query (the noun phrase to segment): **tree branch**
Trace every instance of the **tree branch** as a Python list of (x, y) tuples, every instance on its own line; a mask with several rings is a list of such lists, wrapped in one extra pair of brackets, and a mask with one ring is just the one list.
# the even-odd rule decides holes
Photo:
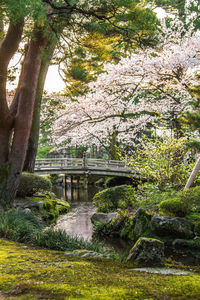
[(6, 117), (9, 113), (8, 104), (6, 98), (6, 91), (7, 71), (8, 65), (11, 59), (17, 50), (19, 46), (21, 39), (23, 31), (24, 22), (22, 19), (19, 23), (15, 24), (11, 22), (10, 23), (7, 33), (5, 37), (2, 41), (0, 45), (0, 110), (1, 120)]

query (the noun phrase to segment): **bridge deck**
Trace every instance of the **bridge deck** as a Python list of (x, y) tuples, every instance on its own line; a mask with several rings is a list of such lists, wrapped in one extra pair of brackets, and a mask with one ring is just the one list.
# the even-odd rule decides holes
[(127, 167), (125, 161), (106, 160), (98, 159), (87, 159), (84, 157), (83, 159), (75, 158), (56, 158), (38, 159), (36, 160), (35, 171), (36, 174), (55, 174), (78, 175), (91, 175), (112, 176), (128, 176), (128, 177), (133, 175), (133, 170)]

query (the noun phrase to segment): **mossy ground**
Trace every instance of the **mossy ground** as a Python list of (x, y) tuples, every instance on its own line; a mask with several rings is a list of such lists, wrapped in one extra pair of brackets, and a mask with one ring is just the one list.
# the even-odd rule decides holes
[(103, 260), (86, 259), (78, 257), (67, 256), (62, 252), (40, 249), (29, 246), (25, 247), (24, 245), (0, 239), (0, 290), (3, 296), (2, 299), (56, 299), (60, 300), (69, 299), (149, 299), (200, 299), (200, 273), (195, 273), (189, 276), (177, 276), (152, 274), (142, 273), (134, 270), (131, 265), (115, 262)]

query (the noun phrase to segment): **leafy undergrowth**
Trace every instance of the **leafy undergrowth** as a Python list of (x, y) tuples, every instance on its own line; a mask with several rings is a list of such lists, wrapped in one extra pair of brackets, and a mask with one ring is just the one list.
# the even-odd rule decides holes
[(0, 291), (5, 299), (55, 299), (59, 300), (70, 299), (150, 299), (199, 299), (200, 291), (200, 273), (188, 276), (176, 276), (141, 273), (133, 270), (131, 266), (124, 263), (113, 262), (106, 260), (98, 260), (67, 256), (62, 252), (35, 248), (12, 242), (0, 238)]

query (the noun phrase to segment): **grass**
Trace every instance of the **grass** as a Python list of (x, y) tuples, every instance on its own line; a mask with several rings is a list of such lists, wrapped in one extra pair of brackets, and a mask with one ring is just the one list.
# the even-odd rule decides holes
[(63, 252), (41, 249), (0, 239), (0, 289), (5, 299), (28, 300), (50, 299), (55, 300), (89, 299), (102, 300), (113, 299), (111, 300), (128, 299), (174, 299), (178, 300), (183, 299), (200, 299), (200, 273), (193, 274), (185, 276), (176, 276), (142, 273), (134, 270), (131, 265), (107, 260), (86, 259), (78, 257), (66, 256)]
[(0, 211), (0, 238), (6, 238), (13, 241), (20, 242), (30, 243), (34, 245), (50, 249), (63, 251), (68, 250), (85, 249), (95, 251), (100, 253), (104, 253), (106, 252), (102, 243), (96, 241), (92, 242), (89, 242), (77, 237), (72, 237), (68, 235), (63, 231), (60, 230), (54, 231), (53, 228), (46, 228), (40, 217), (32, 213), (26, 213), (22, 211), (11, 210), (9, 211)]

